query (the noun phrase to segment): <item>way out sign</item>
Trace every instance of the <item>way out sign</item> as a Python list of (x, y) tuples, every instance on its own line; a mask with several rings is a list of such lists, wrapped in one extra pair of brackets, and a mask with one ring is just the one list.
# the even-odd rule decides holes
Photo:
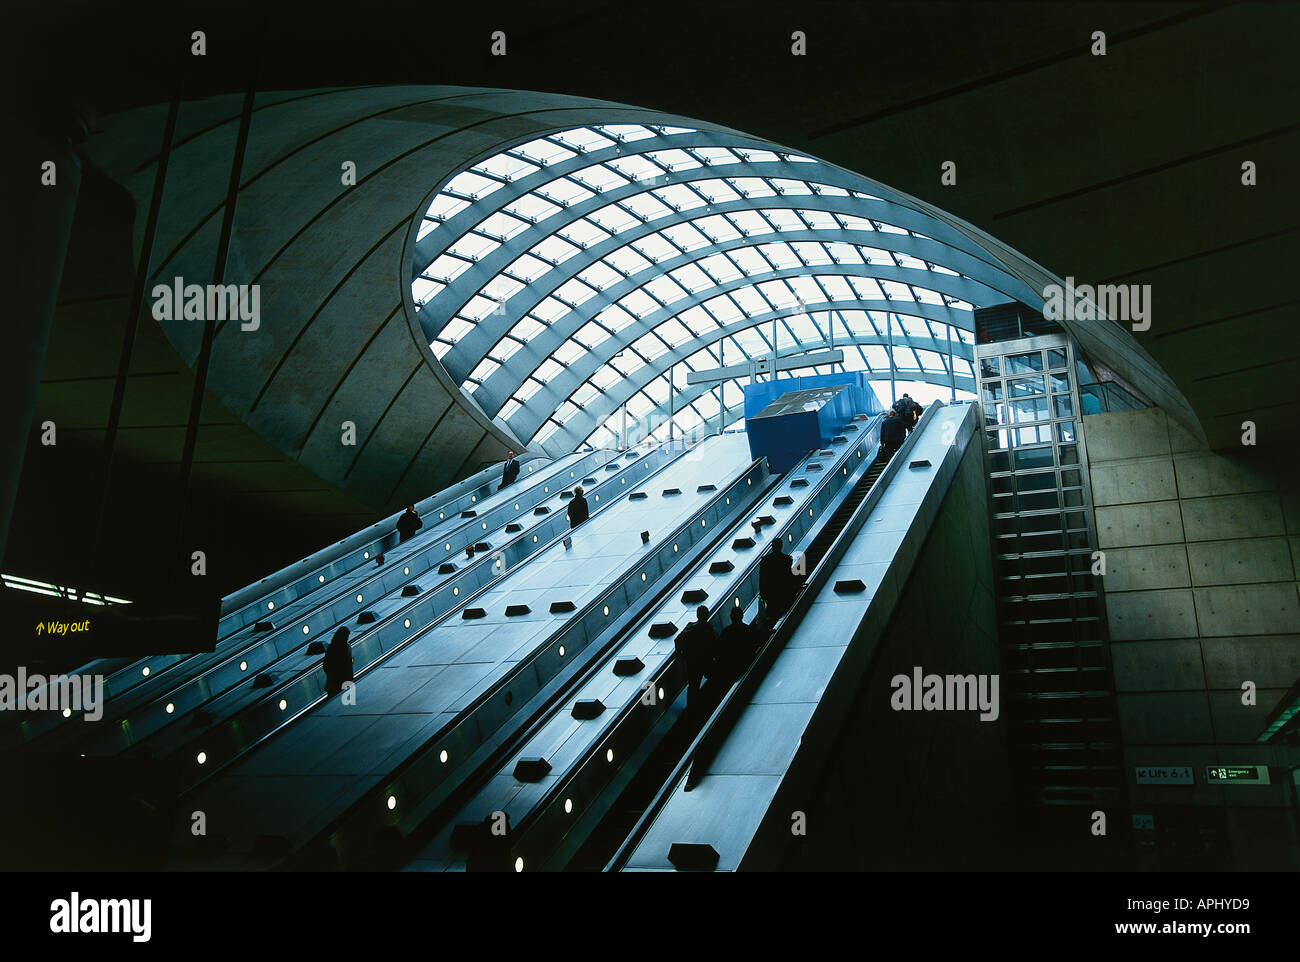
[(1136, 784), (1155, 785), (1194, 785), (1193, 771), (1191, 766), (1146, 766), (1135, 768)]

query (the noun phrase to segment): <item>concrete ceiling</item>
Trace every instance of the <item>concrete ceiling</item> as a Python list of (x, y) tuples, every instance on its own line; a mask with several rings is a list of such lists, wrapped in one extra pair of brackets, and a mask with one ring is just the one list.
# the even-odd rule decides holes
[[(1300, 19), (1293, 4), (823, 4), (811, 9), (731, 3), (636, 10), (608, 2), (457, 11), (454, 19), (427, 5), (385, 7), (382, 16), (329, 18), (310, 5), (279, 9), (269, 21), (263, 5), (236, 2), (178, 13), (162, 5), (126, 15), (80, 4), (47, 6), (16, 27), (22, 120), (52, 137), (68, 127), (73, 112), (103, 115), (166, 101), (178, 88), (187, 100), (211, 94), (376, 83), (521, 88), (604, 99), (701, 119), (808, 152), (897, 188), (975, 225), (1055, 273), (1085, 283), (1150, 284), (1153, 308), (1152, 328), (1135, 336), (1182, 390), (1214, 447), (1236, 446), (1244, 419), (1255, 420), (1261, 446), (1295, 441), (1300, 352), (1287, 265), (1296, 248), (1297, 194), (1289, 179), (1300, 140), (1293, 93), (1293, 47)], [(55, 390), (87, 417), (106, 401), (94, 380), (117, 366), (130, 257), (105, 288), (64, 286), (43, 379), (42, 398)], [(352, 519), (365, 508), (307, 474), (210, 400), (203, 409), (210, 428), (228, 432), (227, 460), (244, 465), (218, 477), (231, 491), (311, 489), (310, 507), (294, 498), (284, 509)], [(157, 357), (147, 342), (132, 370), (132, 393), (152, 377), (188, 401), (187, 372), (159, 338)], [(208, 56), (189, 57), (189, 35), (194, 28), (207, 31)], [(490, 56), (491, 31), (506, 30), (508, 56)], [(1094, 30), (1106, 31), (1108, 54), (1094, 57), (1089, 49)], [(1241, 163), (1256, 163), (1259, 186), (1242, 186)], [(791, 56), (791, 33), (806, 33), (807, 56)], [(941, 164), (957, 164), (957, 185), (940, 184)], [(187, 103), (181, 117), (200, 123), (202, 107)], [(130, 457), (164, 460), (146, 446)], [(140, 134), (156, 140), (157, 123)]]

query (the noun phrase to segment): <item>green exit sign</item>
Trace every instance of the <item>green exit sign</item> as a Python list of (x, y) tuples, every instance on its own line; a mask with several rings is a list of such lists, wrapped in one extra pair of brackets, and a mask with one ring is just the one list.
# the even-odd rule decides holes
[(1267, 766), (1211, 766), (1206, 769), (1206, 781), (1213, 784), (1270, 784), (1269, 775)]

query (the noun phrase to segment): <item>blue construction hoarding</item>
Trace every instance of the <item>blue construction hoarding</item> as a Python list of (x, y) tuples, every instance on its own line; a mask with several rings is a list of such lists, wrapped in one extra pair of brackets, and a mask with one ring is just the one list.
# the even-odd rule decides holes
[(772, 473), (784, 473), (812, 450), (826, 446), (847, 422), (859, 414), (871, 415), (880, 412), (881, 406), (861, 374), (845, 374), (802, 378), (788, 378), (745, 386), (746, 428), (753, 458), (767, 457)]

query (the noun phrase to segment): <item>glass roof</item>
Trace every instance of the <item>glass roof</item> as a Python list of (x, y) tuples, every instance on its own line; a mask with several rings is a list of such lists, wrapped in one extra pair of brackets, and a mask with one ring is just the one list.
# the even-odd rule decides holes
[[(584, 445), (615, 445), (625, 412), (630, 438), (664, 435), (669, 419), (682, 431), (738, 417), (750, 360), (840, 350), (843, 360), (792, 369), (790, 375), (866, 370), (873, 379), (923, 382), (967, 394), (973, 387), (973, 307), (1010, 299), (1010, 276), (989, 254), (933, 217), (860, 176), (763, 142), (678, 126), (619, 124), (566, 129), (513, 146), (452, 177), (432, 198), (416, 230), (412, 295), (432, 352), (469, 398), (520, 441), (557, 455)], [(689, 373), (738, 366), (727, 380), (688, 386)]]

